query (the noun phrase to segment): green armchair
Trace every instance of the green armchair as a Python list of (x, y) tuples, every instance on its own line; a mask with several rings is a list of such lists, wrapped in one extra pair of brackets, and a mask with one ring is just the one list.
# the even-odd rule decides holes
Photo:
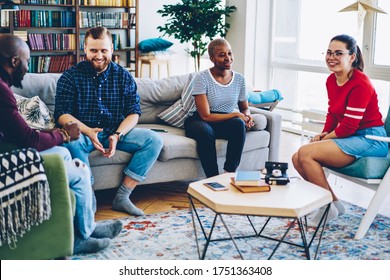
[(74, 233), (73, 232), (73, 218), (75, 210), (75, 199), (73, 193), (69, 190), (64, 162), (60, 155), (53, 154), (49, 155), (43, 155), (45, 172), (49, 181), (52, 215), (49, 220), (45, 221), (39, 225), (34, 227), (16, 242), (16, 247), (12, 249), (6, 244), (0, 247), (0, 260), (10, 259), (19, 260), (26, 259), (30, 260), (35, 259), (59, 259), (73, 254)]

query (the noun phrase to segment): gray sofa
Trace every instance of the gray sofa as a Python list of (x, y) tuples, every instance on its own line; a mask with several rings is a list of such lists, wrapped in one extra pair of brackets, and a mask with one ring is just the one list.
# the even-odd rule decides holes
[[(205, 177), (196, 150), (196, 142), (192, 139), (186, 137), (183, 129), (170, 126), (166, 124), (156, 116), (166, 109), (179, 99), (189, 75), (181, 75), (161, 79), (135, 78), (141, 100), (142, 115), (139, 121), (138, 127), (149, 128), (166, 129), (169, 133), (160, 133), (164, 142), (162, 151), (157, 161), (147, 176), (146, 180), (140, 183), (140, 185), (153, 183), (195, 179)], [(239, 170), (258, 170), (264, 167), (265, 160), (277, 161), (279, 157), (279, 149), (281, 130), (281, 116), (275, 113), (251, 107), (252, 114), (264, 114), (267, 119), (267, 125), (265, 130), (248, 132), (247, 138)], [(119, 186), (123, 176), (122, 170), (132, 157), (129, 153), (119, 151), (110, 159), (100, 156), (99, 152), (95, 151), (90, 154), (91, 169), (95, 179), (94, 188), (96, 190), (115, 188)], [(13, 88), (15, 93), (26, 97), (37, 95), (43, 100), (50, 110), (54, 110), (56, 83), (61, 74), (29, 74), (24, 77), (22, 89)], [(225, 158), (227, 142), (223, 140), (217, 140), (218, 163), (221, 169)]]

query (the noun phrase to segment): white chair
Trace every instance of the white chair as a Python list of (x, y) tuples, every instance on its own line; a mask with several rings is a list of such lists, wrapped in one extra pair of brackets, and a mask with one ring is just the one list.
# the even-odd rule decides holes
[[(365, 213), (354, 237), (356, 239), (360, 239), (364, 237), (376, 216), (386, 197), (390, 192), (390, 153), (386, 158), (380, 157), (364, 157), (356, 161), (351, 165), (341, 168), (323, 168), (328, 175), (332, 174), (345, 179), (375, 191), (375, 194), (370, 203)], [(390, 136), (390, 110), (385, 121), (385, 128), (388, 136)], [(390, 142), (390, 137), (379, 137), (367, 135), (366, 137), (372, 139), (381, 141)]]
[(326, 117), (326, 112), (320, 110), (312, 109), (305, 109), (301, 111), (302, 117), (301, 128), (302, 126), (301, 135), (302, 142), (305, 136), (312, 137), (320, 133), (321, 133), (325, 123)]

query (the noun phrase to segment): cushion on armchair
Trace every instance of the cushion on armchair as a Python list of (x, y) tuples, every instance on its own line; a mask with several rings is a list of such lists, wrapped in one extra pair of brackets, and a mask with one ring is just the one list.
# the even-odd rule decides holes
[(390, 165), (390, 154), (386, 157), (363, 157), (357, 160), (352, 164), (342, 168), (330, 168), (333, 170), (340, 173), (350, 176), (365, 179), (382, 179), (386, 173)]

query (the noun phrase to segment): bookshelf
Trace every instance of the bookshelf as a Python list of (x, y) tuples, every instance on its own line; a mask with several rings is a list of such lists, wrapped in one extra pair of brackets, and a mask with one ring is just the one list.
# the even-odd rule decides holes
[(21, 11), (11, 12), (1, 12), (0, 19), (0, 33), (12, 33), (27, 40), (31, 51), (30, 72), (38, 73), (53, 72), (62, 72), (76, 63), (85, 59), (83, 48), (84, 35), (87, 29), (96, 26), (106, 26), (113, 35), (114, 51), (113, 60), (125, 67), (136, 77), (138, 76), (138, 61), (136, 48), (138, 43), (138, 0), (21, 0), (17, 1)]

